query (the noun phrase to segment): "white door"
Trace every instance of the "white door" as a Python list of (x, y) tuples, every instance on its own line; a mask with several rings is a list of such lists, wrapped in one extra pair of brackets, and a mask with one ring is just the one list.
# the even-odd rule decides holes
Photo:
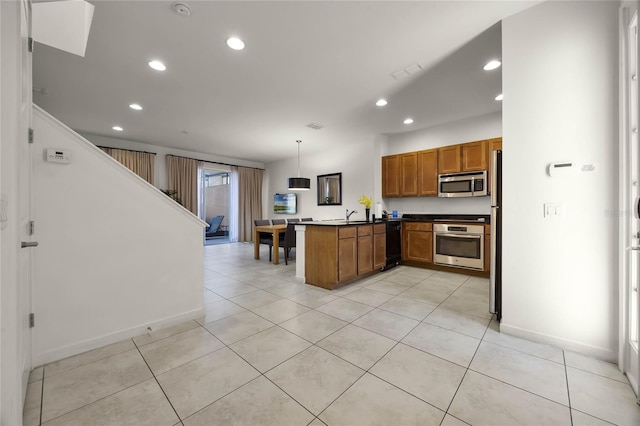
[(627, 376), (636, 394), (639, 395), (638, 388), (640, 367), (639, 358), (640, 316), (640, 152), (638, 136), (638, 50), (637, 31), (638, 21), (637, 10), (625, 9), (623, 19), (625, 29), (623, 66), (621, 77), (623, 81), (621, 129), (622, 137), (623, 163), (621, 168), (624, 172), (624, 192), (622, 197), (626, 205), (623, 211), (630, 214), (623, 215), (622, 232), (623, 241), (626, 251), (623, 262), (621, 297), (621, 356), (620, 365)]
[(22, 242), (30, 242), (29, 227), (31, 203), (31, 148), (28, 140), (32, 109), (31, 78), (31, 55), (28, 51), (31, 14), (31, 6), (29, 0), (0, 1), (0, 10), (2, 46), (0, 111), (2, 118), (0, 125), (0, 254), (1, 264), (0, 273), (1, 353), (0, 373), (1, 377), (1, 391), (0, 424), (21, 424), (22, 406), (27, 384), (29, 371), (32, 366), (32, 338), (29, 326), (29, 314), (31, 310), (31, 248), (21, 248)]
[(33, 242), (33, 234), (31, 225), (32, 215), (32, 188), (31, 184), (32, 170), (32, 145), (29, 141), (29, 130), (32, 125), (32, 56), (29, 50), (29, 40), (31, 33), (31, 2), (23, 0), (21, 11), (21, 48), (20, 52), (21, 60), (21, 80), (18, 152), (19, 157), (18, 180), (19, 235), (21, 244), (18, 257), (18, 294), (20, 326), (19, 335), (20, 341), (19, 346), (20, 350), (19, 359), (23, 360), (23, 389), (25, 389), (28, 382), (28, 374), (32, 367), (32, 337), (29, 318), (32, 306), (32, 258), (33, 248), (29, 247)]

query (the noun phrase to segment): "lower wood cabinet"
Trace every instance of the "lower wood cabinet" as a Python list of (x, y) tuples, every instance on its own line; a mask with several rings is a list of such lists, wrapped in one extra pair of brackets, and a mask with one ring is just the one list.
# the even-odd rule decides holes
[(365, 226), (357, 226), (357, 270), (358, 276), (373, 271), (373, 231), (372, 226), (363, 225)]
[(338, 281), (347, 281), (356, 277), (357, 275), (357, 244), (355, 238), (339, 239), (338, 246)]
[[(491, 265), (490, 241), (490, 224), (484, 224), (484, 241), (483, 245), (484, 253), (484, 268), (482, 271), (460, 268), (453, 266), (442, 265), (433, 263), (433, 244), (434, 240), (433, 225), (431, 222), (402, 222), (402, 259), (407, 265), (412, 266), (422, 267), (479, 276), (488, 277)], [(457, 222), (453, 221), (447, 224), (454, 224)], [(459, 224), (463, 226), (466, 224)]]
[(432, 223), (422, 222), (404, 222), (402, 226), (402, 260), (419, 262), (432, 263), (433, 255), (433, 242)]
[(373, 225), (374, 236), (373, 234), (373, 269), (376, 270), (383, 268), (386, 264), (386, 224), (381, 223)]
[[(376, 234), (372, 224), (363, 224), (350, 226), (307, 225), (305, 235), (305, 281), (310, 284), (329, 289), (335, 288), (360, 276), (364, 276), (374, 271), (374, 259), (378, 262), (381, 255), (383, 267), (385, 255), (384, 245), (380, 246), (379, 239), (381, 235), (386, 238), (384, 234), (380, 234), (380, 230), (385, 231), (384, 224), (375, 224)], [(381, 243), (386, 244), (384, 238)]]

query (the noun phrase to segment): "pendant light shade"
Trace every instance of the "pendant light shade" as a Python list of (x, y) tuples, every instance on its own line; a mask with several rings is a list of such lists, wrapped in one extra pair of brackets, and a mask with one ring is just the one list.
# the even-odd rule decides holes
[(288, 189), (291, 190), (309, 190), (310, 188), (310, 179), (308, 178), (294, 177), (288, 179)]
[(300, 146), (301, 140), (295, 140), (298, 145), (298, 177), (292, 177), (288, 179), (288, 189), (293, 191), (310, 190), (310, 178), (304, 178), (300, 177)]

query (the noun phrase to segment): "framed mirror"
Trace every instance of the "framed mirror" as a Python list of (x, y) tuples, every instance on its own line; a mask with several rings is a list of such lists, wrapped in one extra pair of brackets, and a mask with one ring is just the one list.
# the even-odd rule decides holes
[(342, 173), (331, 173), (333, 174), (317, 175), (317, 202), (318, 206), (325, 205), (342, 205), (342, 182), (341, 184)]

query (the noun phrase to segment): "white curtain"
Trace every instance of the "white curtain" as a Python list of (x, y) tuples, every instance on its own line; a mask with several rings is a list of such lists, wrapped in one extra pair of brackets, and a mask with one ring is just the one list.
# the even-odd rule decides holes
[(238, 242), (238, 229), (239, 207), (239, 195), (238, 172), (238, 168), (232, 165), (230, 173), (230, 189), (229, 206), (230, 210), (229, 215), (230, 215), (229, 222), (229, 234), (230, 242)]

